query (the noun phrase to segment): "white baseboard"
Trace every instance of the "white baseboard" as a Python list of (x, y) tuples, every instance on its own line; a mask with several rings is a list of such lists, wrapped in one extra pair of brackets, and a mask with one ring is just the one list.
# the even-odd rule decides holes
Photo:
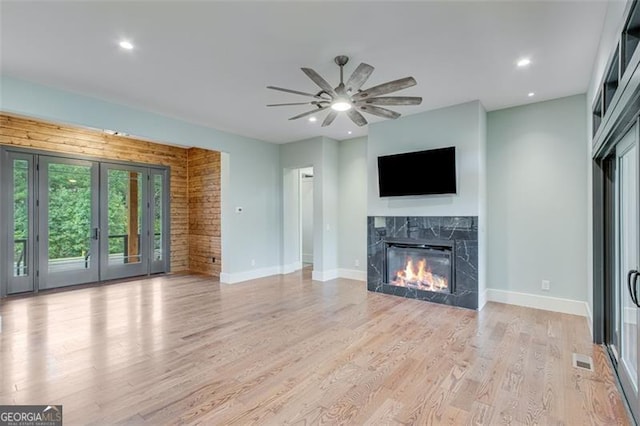
[(220, 282), (227, 284), (233, 284), (246, 281), (280, 274), (283, 267), (277, 266), (262, 268), (253, 270), (245, 271), (234, 273), (224, 273), (224, 272), (220, 274)]
[(323, 281), (321, 282), (332, 280), (338, 278), (339, 274), (337, 269), (333, 269), (335, 270), (318, 271), (314, 270), (312, 272), (312, 280), (319, 281)]
[(486, 300), (491, 301), (527, 307), (544, 310), (570, 314), (588, 317), (588, 305), (586, 302), (567, 299), (523, 293), (494, 289), (487, 289), (487, 295)]
[(338, 269), (338, 275), (341, 279), (342, 278), (360, 281), (366, 281), (367, 275), (366, 271), (355, 270), (351, 269), (347, 269), (341, 268), (342, 269)]
[(283, 265), (281, 269), (281, 274), (288, 274), (299, 270), (302, 269), (302, 262), (295, 262), (287, 265)]
[(303, 262), (306, 263), (313, 263), (313, 254), (307, 254), (303, 253), (302, 256)]
[(593, 338), (593, 319), (591, 310), (588, 303), (587, 302), (585, 306), (586, 310), (586, 315), (589, 329), (592, 340)]
[(488, 299), (488, 289), (485, 289), (483, 292), (479, 293), (478, 306), (478, 311), (482, 310), (486, 304)]
[[(279, 267), (270, 267), (234, 273), (220, 273), (220, 283), (233, 284), (250, 280), (281, 274), (286, 274), (294, 272), (302, 268), (301, 261)], [(316, 281), (329, 281), (340, 277), (350, 279), (361, 281), (366, 281), (366, 272), (362, 271), (345, 269), (333, 269), (335, 270), (319, 271), (316, 270), (312, 271), (312, 279)]]

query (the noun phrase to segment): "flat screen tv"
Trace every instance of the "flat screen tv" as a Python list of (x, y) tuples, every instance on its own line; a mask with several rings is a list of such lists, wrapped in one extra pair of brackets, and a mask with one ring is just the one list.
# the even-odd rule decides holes
[(378, 157), (379, 195), (383, 197), (418, 195), (453, 194), (457, 192), (456, 180), (455, 147), (445, 148), (398, 154)]

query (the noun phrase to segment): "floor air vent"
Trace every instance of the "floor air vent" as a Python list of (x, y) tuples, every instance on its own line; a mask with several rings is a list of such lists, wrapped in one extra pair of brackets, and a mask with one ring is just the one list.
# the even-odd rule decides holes
[(584, 369), (589, 371), (593, 371), (593, 361), (591, 357), (585, 355), (574, 353), (573, 354), (573, 367), (578, 368)]

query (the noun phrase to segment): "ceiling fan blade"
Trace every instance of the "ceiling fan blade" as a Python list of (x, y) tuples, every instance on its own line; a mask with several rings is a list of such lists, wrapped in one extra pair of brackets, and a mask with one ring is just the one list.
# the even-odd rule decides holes
[(348, 117), (357, 125), (361, 127), (367, 124), (367, 121), (364, 116), (354, 109), (352, 108), (347, 111), (347, 113)]
[(402, 79), (396, 80), (378, 85), (360, 92), (353, 95), (353, 99), (357, 101), (367, 98), (370, 98), (401, 90), (406, 88), (411, 87), (417, 84), (416, 80), (412, 77), (407, 77)]
[(293, 117), (289, 118), (289, 120), (293, 120), (301, 118), (321, 111), (328, 108), (328, 104), (327, 106), (320, 107), (310, 111), (297, 115)]
[(401, 114), (391, 110), (384, 108), (377, 107), (372, 105), (362, 105), (357, 107), (359, 110), (378, 116), (390, 119), (395, 119), (401, 116)]
[(308, 96), (320, 99), (325, 99), (320, 96), (315, 94), (298, 91), (289, 89), (272, 86), (267, 86), (268, 89), (276, 90), (284, 92), (296, 94), (306, 96)]
[(370, 76), (374, 69), (374, 67), (365, 63), (360, 63), (351, 75), (349, 79), (346, 84), (346, 89), (352, 93), (353, 93), (360, 89), (362, 86)]
[(393, 105), (397, 106), (404, 105), (420, 105), (422, 101), (422, 97), (412, 97), (392, 96), (387, 97), (382, 97), (366, 98), (357, 102), (359, 104), (374, 105)]
[(302, 102), (298, 103), (288, 103), (270, 104), (266, 105), (267, 107), (282, 106), (302, 105), (310, 105), (314, 103), (312, 102)]
[(312, 69), (304, 67), (300, 69), (324, 91), (333, 97), (337, 96), (335, 91), (333, 87), (322, 77), (318, 73)]
[(338, 113), (338, 112), (333, 110), (329, 112), (329, 113), (326, 117), (321, 126), (321, 127), (325, 127), (330, 125), (335, 119), (337, 117)]

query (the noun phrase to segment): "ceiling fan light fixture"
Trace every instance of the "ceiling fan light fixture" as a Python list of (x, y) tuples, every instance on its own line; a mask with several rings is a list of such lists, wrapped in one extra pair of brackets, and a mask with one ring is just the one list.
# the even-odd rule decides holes
[(352, 105), (350, 101), (346, 99), (342, 98), (338, 98), (331, 104), (331, 108), (336, 111), (343, 112), (341, 111), (346, 111), (352, 108)]
[[(301, 69), (321, 90), (317, 93), (312, 93), (272, 86), (266, 86), (270, 89), (315, 98), (313, 101), (305, 102), (270, 104), (266, 106), (270, 107), (296, 105), (311, 105), (313, 109), (289, 118), (289, 120), (295, 120), (313, 115), (325, 110), (329, 110), (320, 126), (325, 127), (333, 123), (340, 112), (345, 112), (348, 118), (359, 127), (366, 125), (367, 121), (360, 111), (388, 119), (397, 119), (401, 114), (381, 106), (392, 106), (421, 105), (422, 97), (402, 96), (383, 96), (417, 85), (416, 80), (412, 77), (407, 77), (377, 85), (364, 90), (360, 90), (375, 68), (365, 63), (360, 63), (345, 83), (344, 78), (344, 66), (350, 59), (344, 55), (339, 55), (333, 60), (340, 68), (340, 82), (335, 88), (314, 70), (310, 68), (302, 67)], [(308, 119), (315, 122), (315, 116)]]

